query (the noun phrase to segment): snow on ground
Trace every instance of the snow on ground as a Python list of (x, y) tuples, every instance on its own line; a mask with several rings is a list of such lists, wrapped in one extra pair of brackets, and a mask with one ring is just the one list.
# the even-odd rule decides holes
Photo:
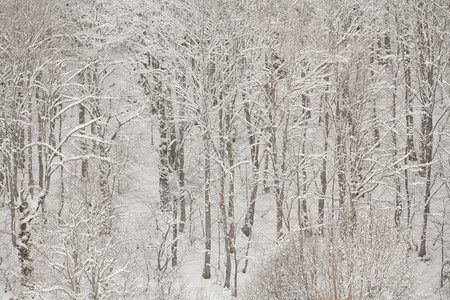
[[(158, 179), (158, 154), (157, 150), (158, 136), (157, 131), (153, 132), (153, 145), (151, 141), (151, 132), (146, 128), (151, 128), (150, 124), (142, 124), (142, 126), (134, 126), (127, 134), (132, 140), (130, 149), (131, 165), (127, 170), (124, 181), (125, 191), (119, 198), (127, 219), (129, 229), (138, 231), (142, 224), (148, 224), (149, 219), (155, 212), (153, 208), (159, 202)], [(225, 266), (223, 245), (218, 245), (219, 237), (218, 222), (214, 221), (213, 228), (211, 268), (212, 276), (209, 280), (202, 279), (202, 274), (204, 255), (204, 241), (198, 237), (202, 236), (201, 227), (193, 228), (196, 238), (190, 239), (188, 225), (184, 233), (179, 235), (179, 259), (180, 267), (178, 276), (179, 284), (183, 286), (183, 299), (232, 299), (232, 290), (223, 288), (223, 279)], [(247, 274), (242, 273), (245, 260), (247, 238), (239, 231), (237, 241), (239, 260), (238, 293), (249, 279), (259, 259), (272, 249), (275, 244), (275, 231), (273, 199), (261, 191), (257, 205), (257, 212), (252, 240), (249, 255), (249, 265)], [(435, 245), (429, 244), (430, 260), (424, 262), (416, 259), (413, 264), (412, 277), (414, 281), (413, 290), (417, 300), (433, 300), (450, 299), (450, 289), (449, 284), (441, 290), (438, 289), (439, 283), (440, 261), (440, 246), (437, 242)], [(415, 220), (414, 231), (414, 238), (417, 242), (418, 233), (420, 229), (420, 203), (416, 203), (417, 216)], [(194, 209), (193, 219), (201, 218), (199, 212)], [(436, 236), (434, 229), (430, 226), (430, 236)], [(238, 294), (239, 299), (245, 299), (245, 294)], [(417, 257), (417, 251), (413, 251), (412, 255)], [(199, 202), (201, 207), (202, 199), (194, 199)], [(215, 221), (218, 217), (215, 211)], [(294, 229), (296, 224), (291, 224)]]

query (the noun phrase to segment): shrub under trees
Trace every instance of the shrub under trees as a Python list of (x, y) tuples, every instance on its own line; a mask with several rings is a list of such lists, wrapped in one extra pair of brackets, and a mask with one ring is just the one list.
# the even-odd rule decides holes
[(356, 299), (361, 295), (363, 299), (394, 299), (407, 298), (410, 286), (409, 252), (403, 231), (392, 226), (390, 220), (378, 213), (369, 212), (360, 216), (358, 226), (353, 227), (338, 221), (331, 221), (323, 226), (325, 234), (321, 235), (302, 230), (293, 231), (285, 237), (281, 243), (262, 261), (247, 287), (245, 293), (247, 299), (312, 299), (322, 294), (329, 295), (333, 294), (333, 280), (346, 298), (351, 292)]

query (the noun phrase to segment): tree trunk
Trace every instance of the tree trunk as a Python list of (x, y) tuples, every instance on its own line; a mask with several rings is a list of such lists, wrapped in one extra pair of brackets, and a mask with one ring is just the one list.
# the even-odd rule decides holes
[(307, 178), (307, 174), (305, 166), (306, 150), (306, 145), (307, 131), (308, 121), (311, 117), (311, 113), (309, 109), (310, 104), (310, 100), (307, 95), (303, 94), (302, 97), (302, 107), (303, 105), (302, 112), (303, 122), (302, 126), (305, 127), (302, 129), (303, 133), (301, 145), (301, 163), (300, 161), (301, 167), (302, 179), (301, 188), (302, 210), (302, 216), (300, 224), (301, 228), (305, 228), (308, 227), (308, 221), (307, 206), (306, 197), (307, 189), (306, 184)]
[[(203, 279), (210, 279), (211, 275), (211, 270), (210, 272), (211, 264), (211, 230), (212, 232), (211, 223), (211, 211), (210, 190), (211, 170), (210, 147), (210, 132), (206, 131), (203, 136), (203, 139), (205, 155), (204, 161), (205, 167), (204, 174), (205, 190), (204, 194), (205, 206), (205, 248), (204, 265), (202, 275)], [(206, 130), (210, 130), (207, 128), (203, 129)]]
[(40, 144), (44, 142), (43, 140), (44, 128), (42, 117), (42, 112), (38, 112), (38, 135), (37, 139), (38, 143), (37, 150), (38, 148), (38, 180), (40, 192), (44, 189), (44, 163), (43, 154), (44, 156), (43, 146)]
[(173, 226), (172, 235), (172, 243), (171, 247), (172, 255), (172, 267), (175, 267), (177, 264), (177, 260), (178, 240), (178, 228), (177, 215), (178, 211), (177, 204), (177, 198), (175, 195), (173, 198), (172, 210), (173, 220), (172, 228)]
[(402, 44), (403, 55), (404, 61), (403, 65), (404, 69), (405, 96), (406, 122), (406, 153), (410, 161), (417, 161), (417, 155), (415, 151), (414, 142), (414, 120), (413, 116), (414, 110), (412, 104), (412, 96), (411, 69), (411, 64), (409, 46), (404, 41)]
[(21, 213), (18, 238), (20, 242), (16, 244), (19, 252), (19, 261), (21, 265), (21, 282), (22, 286), (27, 287), (31, 289), (33, 288), (33, 281), (32, 276), (33, 270), (31, 252), (32, 243), (31, 234), (31, 219), (32, 221), (31, 212), (27, 200), (23, 200), (19, 208), (19, 212)]
[(161, 206), (161, 210), (168, 210), (170, 202), (169, 192), (169, 185), (168, 181), (169, 171), (168, 146), (167, 132), (166, 123), (164, 103), (163, 99), (158, 100), (159, 122), (160, 141), (159, 148), (159, 186)]
[[(255, 212), (256, 204), (256, 199), (258, 190), (259, 166), (259, 144), (257, 143), (256, 134), (253, 129), (250, 109), (248, 101), (244, 101), (244, 111), (246, 120), (246, 124), (248, 136), (248, 140), (250, 148), (250, 152), (252, 167), (252, 186), (247, 213), (245, 219), (244, 225), (242, 231), (248, 239), (246, 251), (246, 257), (244, 267), (242, 271), (245, 274), (248, 264), (248, 255), (251, 243), (252, 229), (253, 229)], [(237, 266), (235, 264), (235, 269)]]
[(344, 167), (346, 159), (343, 135), (343, 124), (340, 123), (343, 122), (342, 113), (340, 107), (340, 101), (338, 98), (336, 101), (336, 118), (337, 126), (336, 124), (337, 129), (336, 142), (336, 163), (337, 175), (339, 190), (339, 208), (340, 212), (343, 209), (345, 201), (346, 187), (345, 171), (345, 167)]
[[(180, 216), (180, 222), (178, 230), (182, 233), (184, 231), (186, 220), (186, 205), (185, 201), (186, 197), (185, 178), (184, 167), (185, 162), (184, 153), (184, 147), (185, 143), (184, 138), (185, 125), (184, 121), (180, 121), (179, 124), (178, 136), (179, 140), (178, 144), (177, 157), (178, 162), (177, 165), (178, 178), (179, 190)], [(184, 119), (184, 111), (185, 107), (183, 105), (180, 110), (180, 119)]]
[[(403, 209), (401, 197), (401, 186), (400, 179), (398, 175), (394, 175), (394, 180), (396, 188), (395, 203), (395, 212), (394, 219), (396, 226), (400, 226), (401, 217)], [(393, 152), (393, 157), (395, 161), (397, 161), (398, 151), (397, 135), (396, 130), (392, 130)], [(392, 117), (395, 121), (397, 117), (396, 112), (396, 103), (397, 99), (396, 90), (396, 84), (394, 84), (394, 91), (392, 97)], [(399, 163), (394, 164), (394, 168), (396, 171), (397, 174), (400, 168)]]
[(221, 221), (223, 228), (225, 239), (225, 243), (226, 265), (224, 288), (230, 288), (231, 269), (230, 242), (228, 226), (228, 215), (226, 207), (225, 198), (226, 173), (225, 158), (225, 126), (224, 109), (225, 108), (221, 107), (219, 113), (219, 159), (221, 163), (220, 171), (219, 176), (220, 185), (219, 200), (219, 205), (221, 213)]
[(274, 172), (274, 190), (275, 194), (276, 214), (276, 239), (281, 240), (283, 233), (283, 220), (284, 216), (283, 211), (284, 196), (283, 191), (281, 186), (282, 182), (280, 171), (278, 165), (277, 141), (276, 136), (276, 128), (272, 127), (270, 133), (270, 149), (271, 153), (270, 153), (272, 160)]
[(248, 102), (244, 100), (244, 111), (246, 119), (246, 123), (248, 136), (248, 140), (250, 148), (251, 161), (252, 165), (252, 190), (250, 196), (249, 204), (243, 228), (242, 229), (243, 233), (248, 237), (250, 237), (252, 229), (254, 222), (256, 199), (258, 188), (259, 156), (259, 146), (256, 140), (256, 133), (253, 131), (252, 126), (250, 110)]
[[(29, 147), (28, 151), (28, 155), (27, 159), (28, 163), (28, 180), (29, 190), (32, 200), (34, 197), (34, 186), (33, 165), (33, 147)], [(32, 130), (33, 126), (31, 125), (33, 122), (33, 101), (30, 100), (28, 103), (28, 112), (30, 120), (29, 119), (30, 124), (27, 128), (27, 140), (28, 144), (32, 144)]]
[[(323, 226), (324, 218), (324, 207), (327, 188), (327, 157), (328, 147), (329, 125), (329, 115), (324, 104), (323, 106), (325, 111), (324, 114), (324, 143), (323, 141), (324, 156), (322, 159), (322, 167), (320, 176), (321, 188), (321, 193), (318, 204), (318, 224)], [(327, 97), (328, 96), (324, 95), (324, 102), (327, 102)], [(321, 226), (319, 231), (323, 232), (323, 228)]]
[[(158, 112), (159, 122), (159, 132), (160, 136), (159, 153), (159, 185), (160, 203), (162, 211), (171, 211), (170, 207), (169, 173), (170, 169), (169, 160), (169, 148), (168, 117), (166, 113), (167, 105), (165, 97), (167, 95), (162, 95), (162, 84), (160, 78), (154, 78), (157, 80), (156, 107)], [(151, 64), (155, 70), (160, 70), (159, 62), (153, 59)]]
[(269, 154), (266, 148), (264, 151), (264, 162), (263, 177), (263, 181), (264, 193), (268, 194), (270, 192), (269, 179)]
[[(84, 181), (88, 179), (88, 160), (84, 157), (81, 162), (81, 177)], [(80, 103), (79, 106), (79, 112), (78, 116), (79, 122), (80, 125), (86, 123), (86, 109), (84, 106), (84, 104)], [(83, 155), (87, 155), (87, 148), (86, 141), (82, 139), (81, 144), (81, 154)], [(86, 85), (85, 81), (86, 71), (84, 71), (80, 73), (80, 79), (83, 85)], [(85, 134), (85, 129), (83, 128), (80, 132), (81, 136)]]
[[(64, 173), (64, 167), (60, 166), (60, 206), (58, 212), (59, 223), (60, 222), (62, 222), (62, 212), (64, 208), (65, 202), (65, 194)], [(62, 140), (63, 120), (62, 116), (59, 118), (58, 139), (60, 143)], [(62, 146), (61, 145), (59, 149), (57, 149), (61, 154), (63, 150)], [(59, 160), (62, 165), (63, 158), (60, 154), (59, 159)], [(60, 109), (61, 111), (63, 107), (62, 104), (60, 104)]]
[(424, 150), (423, 148), (424, 153), (423, 158), (425, 167), (426, 175), (426, 179), (424, 201), (424, 207), (421, 240), (419, 253), (419, 257), (423, 258), (426, 254), (426, 244), (428, 216), (430, 213), (431, 191), (431, 183), (432, 167), (431, 165), (433, 157), (433, 133), (432, 131), (433, 127), (433, 123), (432, 112), (426, 109), (423, 116), (422, 127), (424, 138), (423, 136)]
[(231, 274), (231, 254), (235, 252), (234, 241), (235, 243), (235, 232), (234, 207), (234, 179), (235, 172), (233, 167), (234, 163), (233, 142), (235, 139), (230, 118), (230, 113), (234, 111), (231, 108), (231, 112), (227, 113), (225, 117), (225, 123), (228, 134), (226, 145), (228, 157), (228, 162), (230, 169), (230, 174), (228, 194), (228, 211), (227, 211), (229, 226), (229, 230), (227, 235), (228, 241), (227, 252), (227, 267), (228, 287), (230, 286)]

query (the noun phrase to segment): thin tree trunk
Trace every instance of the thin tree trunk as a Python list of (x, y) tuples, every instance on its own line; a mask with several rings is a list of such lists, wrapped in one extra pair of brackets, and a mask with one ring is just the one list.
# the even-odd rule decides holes
[(428, 221), (428, 217), (430, 213), (431, 189), (431, 166), (427, 166), (426, 171), (427, 169), (426, 176), (426, 180), (425, 195), (424, 199), (425, 203), (423, 214), (423, 219), (422, 230), (420, 248), (418, 256), (422, 258), (426, 255), (427, 251), (426, 249), (427, 229)]
[[(33, 147), (29, 147), (28, 152), (28, 159), (27, 157), (28, 165), (28, 180), (29, 190), (32, 200), (34, 197), (34, 186), (33, 165)], [(33, 101), (30, 99), (28, 103), (28, 111), (30, 120), (30, 124), (27, 128), (27, 138), (28, 144), (32, 144), (32, 132), (33, 114)]]
[(339, 190), (339, 208), (340, 212), (343, 209), (345, 201), (346, 186), (345, 173), (344, 165), (346, 160), (345, 149), (343, 142), (342, 129), (343, 131), (343, 124), (340, 122), (344, 122), (341, 115), (342, 113), (340, 107), (339, 98), (336, 102), (336, 110), (337, 126), (336, 147), (336, 161), (337, 175)]
[(407, 208), (407, 223), (409, 228), (411, 228), (411, 197), (409, 187), (409, 177), (407, 165), (408, 165), (408, 157), (405, 157), (404, 162), (404, 184), (406, 196)]
[[(268, 82), (265, 87), (267, 96), (272, 105), (268, 109), (268, 123), (269, 143), (268, 147), (269, 151), (266, 155), (270, 156), (273, 168), (274, 186), (274, 191), (276, 211), (276, 239), (281, 240), (283, 233), (283, 229), (284, 215), (283, 211), (284, 197), (284, 191), (283, 187), (284, 183), (283, 174), (285, 159), (282, 158), (281, 165), (279, 161), (277, 145), (277, 131), (278, 127), (275, 123), (275, 119), (274, 115), (277, 109), (276, 96), (274, 82), (277, 82), (272, 74), (269, 84)], [(266, 161), (264, 177), (268, 175), (268, 161)], [(282, 139), (286, 139), (286, 132), (287, 128), (286, 128)], [(281, 155), (285, 155), (285, 150), (283, 149)], [(283, 141), (283, 148), (284, 148), (285, 141)], [(268, 188), (268, 183), (266, 180), (266, 185)]]
[[(372, 101), (372, 119), (375, 125), (376, 123), (377, 125), (377, 105), (376, 105), (378, 101), (377, 100), (375, 96)], [(381, 146), (379, 142), (380, 142), (380, 134), (378, 126), (374, 125), (374, 130), (373, 135), (374, 133), (374, 138), (373, 142), (379, 147)], [(372, 54), (370, 57), (370, 64), (373, 64), (376, 56), (377, 56), (377, 54), (371, 46)], [(382, 47), (381, 43), (381, 39), (382, 38), (378, 37), (378, 49), (380, 52)], [(371, 74), (371, 78), (373, 78), (374, 73), (372, 69), (370, 72)], [(385, 44), (385, 48), (389, 45)], [(383, 64), (383, 63), (379, 61), (378, 63)], [(388, 50), (388, 48), (385, 49)]]
[[(210, 133), (205, 131), (203, 138), (204, 147), (205, 155), (204, 161), (205, 167), (204, 174), (205, 190), (204, 194), (205, 206), (205, 248), (204, 265), (202, 275), (203, 279), (210, 279), (211, 275), (211, 270), (210, 272), (211, 264), (211, 211), (210, 190), (211, 170), (210, 147)], [(209, 130), (206, 127), (205, 130)]]
[[(324, 135), (325, 133), (323, 145), (324, 153), (324, 157), (322, 157), (322, 167), (320, 177), (321, 187), (322, 187), (321, 191), (321, 195), (319, 199), (318, 206), (318, 224), (323, 226), (324, 218), (324, 207), (327, 188), (327, 157), (328, 147), (329, 125), (329, 116), (328, 112), (325, 106), (324, 119)], [(327, 100), (327, 95), (323, 95), (325, 103)], [(324, 228), (320, 227), (322, 233)], [(325, 79), (328, 81), (328, 78)]]
[[(225, 122), (226, 128), (229, 133), (226, 143), (227, 152), (228, 156), (228, 161), (230, 169), (230, 174), (228, 194), (228, 220), (229, 224), (228, 241), (228, 246), (227, 250), (230, 254), (235, 252), (234, 242), (235, 240), (235, 233), (234, 206), (234, 180), (235, 172), (233, 167), (234, 163), (233, 142), (235, 139), (232, 128), (230, 117), (230, 113), (227, 113), (225, 117)], [(229, 268), (229, 276), (231, 279), (231, 257), (232, 256), (227, 255), (227, 270)], [(228, 264), (228, 256), (230, 260)], [(231, 108), (231, 112), (233, 111)], [(230, 281), (229, 284), (230, 287)]]
[[(160, 136), (159, 153), (159, 189), (161, 210), (165, 210), (170, 211), (170, 203), (169, 176), (169, 167), (170, 169), (169, 160), (168, 121), (168, 117), (166, 113), (167, 105), (165, 98), (164, 99), (165, 95), (162, 95), (162, 83), (157, 79), (158, 84), (156, 96), (157, 100), (156, 104), (158, 113), (159, 121), (159, 132)], [(151, 65), (157, 70), (159, 69), (159, 62), (153, 60)]]
[(170, 200), (169, 193), (169, 185), (168, 181), (169, 171), (168, 146), (167, 133), (165, 113), (164, 100), (160, 99), (158, 104), (159, 118), (159, 130), (160, 134), (159, 155), (159, 189), (160, 193), (161, 209), (165, 210), (169, 209)]
[(44, 189), (44, 174), (43, 149), (42, 145), (43, 141), (43, 134), (44, 129), (43, 122), (41, 115), (39, 112), (38, 117), (38, 135), (37, 139), (38, 143), (37, 150), (38, 148), (38, 180), (40, 192)]
[[(295, 176), (296, 176), (296, 188), (297, 208), (297, 212), (298, 226), (303, 229), (304, 221), (303, 223), (302, 210), (302, 197), (303, 199), (302, 190), (302, 186), (299, 169), (300, 169), (300, 161), (297, 161)], [(298, 157), (300, 156), (297, 152)]]
[(274, 174), (275, 197), (276, 211), (276, 236), (277, 240), (281, 240), (283, 233), (283, 209), (284, 195), (281, 186), (281, 176), (279, 173), (280, 171), (278, 165), (278, 157), (276, 145), (277, 145), (276, 134), (276, 130), (273, 126), (271, 129), (270, 143), (271, 155), (273, 164)]
[(239, 264), (237, 257), (237, 253), (235, 250), (234, 255), (234, 267), (235, 265), (234, 274), (234, 284), (233, 289), (232, 296), (237, 297), (238, 295), (237, 289), (238, 283), (238, 262)]
[(45, 167), (46, 163), (46, 152), (41, 144), (45, 142), (46, 130), (46, 122), (43, 116), (48, 117), (47, 109), (47, 105), (45, 101), (44, 97), (38, 88), (36, 91), (36, 98), (38, 102), (38, 132), (37, 136), (38, 146), (38, 175), (39, 189), (38, 210), (40, 206), (43, 215), (45, 220), (44, 212), (45, 212), (44, 204), (45, 194), (46, 176), (47, 176)]
[[(84, 181), (88, 179), (88, 160), (84, 157), (81, 162), (81, 177)], [(78, 116), (79, 122), (80, 125), (86, 123), (86, 110), (83, 104), (81, 102), (79, 105), (79, 112)], [(81, 154), (83, 155), (87, 155), (87, 148), (86, 141), (82, 139), (81, 144)], [(86, 84), (85, 79), (85, 75), (86, 77), (85, 71), (84, 71), (80, 73), (80, 78), (83, 85), (85, 85)], [(85, 134), (85, 129), (84, 129), (80, 131), (81, 136)]]
[(412, 104), (412, 94), (411, 87), (412, 89), (411, 76), (411, 65), (409, 47), (407, 44), (406, 46), (404, 41), (402, 49), (404, 54), (403, 60), (404, 62), (403, 66), (404, 68), (405, 96), (406, 118), (406, 152), (410, 161), (417, 161), (417, 155), (415, 151), (414, 142), (414, 120), (413, 116), (414, 110)]
[[(186, 205), (185, 200), (186, 196), (185, 179), (184, 166), (185, 162), (184, 155), (184, 134), (185, 128), (184, 121), (180, 121), (178, 133), (179, 137), (178, 150), (177, 157), (178, 161), (177, 165), (178, 179), (179, 189), (180, 217), (179, 232), (184, 232), (185, 225), (186, 221)], [(184, 117), (184, 106), (182, 106), (180, 110), (180, 118), (183, 119)]]
[[(247, 130), (248, 136), (248, 140), (250, 147), (250, 151), (252, 166), (252, 189), (249, 202), (247, 213), (245, 219), (244, 225), (242, 231), (248, 238), (246, 250), (246, 257), (248, 256), (251, 243), (252, 231), (254, 223), (255, 210), (256, 206), (256, 199), (258, 190), (259, 166), (259, 144), (257, 143), (256, 134), (252, 127), (252, 123), (249, 104), (247, 101), (244, 101), (244, 110), (246, 121)], [(246, 273), (247, 268), (248, 264), (248, 258), (246, 258), (245, 263), (242, 272)]]
[(304, 119), (303, 126), (304, 126), (303, 131), (302, 141), (301, 148), (301, 163), (302, 181), (301, 188), (302, 210), (301, 227), (305, 229), (308, 225), (307, 203), (306, 200), (307, 187), (306, 189), (307, 174), (305, 166), (306, 149), (306, 145), (307, 131), (308, 121), (311, 117), (311, 113), (309, 109), (310, 103), (309, 97), (303, 93), (302, 98), (302, 104), (303, 108), (302, 111), (302, 115)]
[(175, 267), (177, 264), (177, 260), (178, 240), (178, 228), (177, 215), (178, 211), (177, 206), (177, 198), (175, 195), (173, 198), (173, 202), (172, 206), (173, 210), (172, 211), (173, 217), (173, 221), (172, 228), (173, 226), (172, 235), (172, 243), (171, 247), (172, 255), (172, 267)]
[(32, 264), (31, 249), (32, 245), (31, 232), (31, 228), (30, 224), (32, 219), (30, 215), (31, 213), (29, 205), (25, 198), (23, 199), (19, 207), (19, 211), (21, 215), (20, 219), (19, 232), (18, 237), (20, 241), (17, 245), (19, 253), (19, 261), (21, 265), (21, 282), (22, 286), (27, 287), (31, 289), (33, 288), (33, 283), (32, 274), (34, 270)]
[[(64, 167), (60, 166), (60, 206), (58, 212), (58, 218), (61, 223), (62, 221), (62, 212), (64, 208), (65, 202), (65, 193), (64, 172)], [(60, 143), (62, 140), (62, 131), (63, 119), (64, 118), (60, 117), (59, 122), (58, 137)], [(61, 165), (63, 160), (63, 159), (61, 155), (60, 154), (59, 158)], [(63, 152), (62, 146), (57, 150), (61, 153)], [(60, 110), (62, 110), (62, 103), (60, 106)]]
[(219, 158), (221, 162), (221, 165), (219, 177), (220, 184), (219, 201), (219, 205), (222, 217), (221, 224), (222, 222), (225, 239), (225, 246), (226, 264), (224, 288), (230, 288), (231, 268), (230, 239), (229, 235), (228, 222), (228, 213), (226, 208), (225, 199), (225, 192), (226, 176), (227, 178), (225, 167), (225, 124), (224, 109), (225, 108), (221, 107), (219, 113)]
[[(396, 226), (400, 226), (401, 217), (403, 208), (401, 197), (401, 186), (400, 179), (396, 174), (394, 180), (396, 186), (395, 205), (395, 214), (394, 218)], [(393, 154), (394, 160), (397, 160), (398, 153), (397, 136), (396, 130), (392, 130), (393, 150)], [(396, 94), (396, 85), (395, 85), (395, 89), (392, 96), (393, 105), (392, 106), (393, 113), (392, 114), (393, 120), (396, 120), (397, 116), (396, 115), (396, 103), (397, 99)], [(399, 171), (400, 166), (397, 162), (394, 166), (395, 171)]]
[(258, 185), (259, 160), (259, 146), (256, 141), (256, 134), (253, 130), (251, 120), (250, 110), (248, 102), (244, 101), (244, 111), (246, 119), (246, 123), (248, 136), (248, 140), (250, 147), (250, 151), (252, 167), (252, 177), (253, 185), (252, 190), (250, 196), (249, 204), (243, 228), (242, 229), (243, 233), (248, 237), (250, 237), (252, 228), (254, 223), (254, 219), (256, 202), (256, 198), (259, 184)]
[[(32, 245), (31, 226), (32, 217), (30, 208), (26, 197), (20, 196), (20, 204), (18, 209), (19, 213), (19, 232), (17, 236), (19, 242), (15, 243), (19, 253), (19, 260), (21, 268), (21, 285), (30, 289), (34, 287), (32, 275), (34, 270), (32, 264), (31, 249)], [(18, 185), (18, 168), (20, 164), (20, 154), (17, 148), (13, 153), (11, 165), (10, 180), (10, 191), (11, 210), (16, 210), (16, 204), (19, 200)], [(20, 141), (16, 141), (20, 144)]]
[(432, 112), (427, 108), (424, 113), (423, 120), (422, 128), (424, 136), (423, 138), (424, 148), (425, 153), (423, 158), (425, 166), (426, 176), (424, 203), (423, 221), (422, 228), (421, 241), (419, 253), (419, 257), (423, 258), (426, 254), (426, 240), (427, 234), (428, 216), (430, 213), (431, 191), (431, 180), (432, 170), (431, 165), (433, 157), (433, 133), (432, 131), (433, 127), (433, 123)]
[(264, 157), (264, 162), (263, 177), (263, 181), (264, 193), (268, 194), (270, 192), (269, 179), (269, 154), (266, 148), (264, 151), (263, 159)]

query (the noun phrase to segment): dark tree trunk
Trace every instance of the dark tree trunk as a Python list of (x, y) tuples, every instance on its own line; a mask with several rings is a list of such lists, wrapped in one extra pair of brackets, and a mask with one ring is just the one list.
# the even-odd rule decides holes
[(307, 95), (303, 94), (302, 97), (302, 105), (303, 107), (302, 112), (303, 124), (304, 128), (302, 129), (303, 133), (301, 147), (301, 156), (302, 158), (300, 163), (301, 167), (302, 178), (301, 189), (301, 195), (299, 195), (302, 201), (301, 209), (302, 211), (301, 215), (300, 224), (301, 228), (306, 228), (308, 225), (308, 218), (306, 197), (307, 189), (306, 180), (307, 182), (307, 174), (305, 165), (306, 149), (307, 128), (309, 119), (311, 118), (311, 112), (309, 109), (310, 104), (310, 100)]
[(336, 114), (338, 130), (336, 138), (336, 163), (337, 175), (339, 190), (339, 210), (343, 209), (345, 201), (346, 187), (345, 173), (345, 169), (344, 165), (346, 161), (345, 148), (343, 144), (344, 142), (342, 130), (343, 130), (343, 124), (340, 124), (343, 122), (342, 113), (340, 107), (339, 98), (336, 102)]
[[(320, 176), (321, 188), (321, 195), (319, 199), (318, 206), (318, 224), (323, 226), (324, 218), (324, 205), (327, 189), (327, 158), (326, 156), (328, 151), (328, 147), (329, 125), (329, 115), (325, 107), (324, 118), (324, 131), (325, 135), (323, 144), (324, 152), (324, 156), (322, 159), (322, 167)], [(322, 232), (322, 227), (320, 228), (321, 232)]]
[(37, 150), (38, 148), (38, 178), (39, 188), (41, 192), (44, 188), (44, 160), (43, 156), (44, 156), (43, 146), (40, 144), (44, 142), (43, 136), (44, 132), (44, 127), (42, 117), (40, 112), (38, 115), (38, 135), (37, 139), (38, 143)]
[[(33, 197), (34, 199), (34, 186), (33, 165), (33, 147), (29, 147), (28, 152), (27, 163), (28, 161), (28, 179), (29, 191), (32, 199)], [(32, 124), (33, 114), (33, 101), (30, 100), (28, 103), (28, 110), (30, 121), (29, 119), (31, 125)], [(27, 139), (28, 145), (32, 143), (33, 134), (32, 136), (32, 125), (28, 126), (27, 127)]]
[(422, 228), (421, 240), (419, 253), (419, 257), (423, 258), (426, 254), (426, 245), (427, 231), (428, 217), (430, 213), (431, 191), (432, 186), (431, 182), (432, 168), (431, 164), (433, 159), (433, 131), (432, 133), (433, 125), (433, 120), (431, 112), (428, 110), (426, 110), (423, 118), (423, 124), (422, 128), (424, 136), (423, 138), (424, 148), (423, 162), (425, 166), (425, 173), (426, 179), (424, 201), (423, 223)]
[[(186, 200), (185, 202), (186, 196), (185, 177), (184, 166), (185, 162), (184, 153), (184, 137), (185, 125), (182, 120), (179, 125), (178, 135), (179, 135), (178, 151), (177, 156), (178, 163), (177, 164), (179, 191), (180, 215), (180, 222), (178, 230), (182, 233), (184, 231), (186, 220)], [(183, 119), (184, 115), (184, 107), (181, 107), (180, 112), (180, 118)]]
[[(211, 140), (209, 132), (205, 132), (203, 138), (205, 157), (204, 161), (205, 167), (204, 174), (205, 190), (204, 194), (205, 208), (205, 248), (204, 265), (202, 275), (203, 279), (210, 279), (211, 275), (211, 270), (210, 272), (211, 264), (211, 210), (210, 191), (211, 169), (210, 146), (210, 140)], [(208, 131), (208, 128), (203, 129)]]
[(269, 179), (269, 154), (267, 150), (267, 148), (264, 152), (264, 162), (263, 177), (263, 181), (264, 193), (268, 194), (270, 192)]
[(410, 54), (409, 49), (407, 44), (403, 43), (404, 65), (403, 63), (404, 71), (405, 95), (406, 119), (406, 153), (410, 161), (417, 161), (417, 156), (414, 145), (414, 120), (413, 116), (414, 110), (412, 104), (412, 96), (411, 69), (411, 65)]
[(19, 252), (19, 261), (21, 265), (21, 280), (22, 286), (27, 287), (31, 289), (33, 288), (33, 281), (32, 277), (33, 271), (31, 251), (32, 244), (31, 233), (31, 228), (30, 224), (32, 219), (30, 215), (30, 208), (28, 207), (28, 203), (25, 199), (21, 204), (19, 208), (19, 212), (21, 213), (20, 221), (18, 238), (20, 242), (16, 244)]
[[(84, 157), (81, 162), (81, 177), (84, 181), (88, 179), (88, 160)], [(86, 123), (86, 109), (84, 105), (85, 104), (80, 104), (79, 107), (79, 115), (78, 113), (79, 124), (81, 125)], [(86, 141), (82, 139), (81, 144), (81, 154), (83, 155), (87, 155), (87, 148)], [(80, 73), (80, 77), (82, 84), (86, 84), (85, 79), (86, 74), (83, 74), (87, 72), (85, 71)], [(85, 129), (79, 130), (81, 135), (85, 134)]]
[(177, 263), (178, 256), (177, 258), (178, 242), (178, 228), (177, 215), (178, 211), (177, 206), (177, 199), (175, 195), (173, 198), (172, 211), (173, 217), (173, 221), (172, 228), (173, 226), (172, 233), (172, 243), (171, 247), (172, 255), (172, 267), (176, 266), (178, 262)]
[[(400, 179), (397, 174), (393, 176), (395, 176), (394, 180), (396, 188), (395, 205), (395, 213), (394, 218), (396, 226), (400, 226), (402, 212), (403, 210), (403, 206), (401, 198), (401, 186)], [(393, 147), (394, 149), (393, 154), (394, 160), (397, 160), (398, 152), (397, 134), (394, 129), (392, 132)], [(396, 103), (397, 99), (396, 92), (396, 86), (392, 96), (393, 105), (392, 106), (393, 113), (392, 114), (393, 120), (396, 120), (397, 116), (396, 111)], [(394, 166), (395, 170), (398, 172), (400, 168), (399, 163), (396, 163)]]
[(234, 110), (232, 109), (225, 115), (225, 121), (226, 129), (228, 133), (228, 137), (226, 141), (226, 148), (228, 156), (228, 164), (231, 169), (230, 174), (228, 194), (228, 209), (227, 214), (228, 216), (229, 228), (227, 236), (228, 241), (227, 250), (227, 272), (226, 272), (228, 280), (228, 287), (230, 287), (231, 277), (231, 254), (235, 252), (234, 242), (235, 240), (235, 233), (234, 206), (234, 179), (235, 172), (233, 167), (234, 163), (233, 142), (235, 139), (234, 132), (232, 128), (230, 112), (231, 114)]
[(230, 285), (231, 268), (230, 247), (230, 242), (228, 226), (228, 217), (225, 200), (225, 189), (227, 174), (226, 176), (225, 163), (225, 130), (224, 109), (225, 108), (221, 107), (219, 113), (219, 159), (221, 160), (220, 179), (219, 205), (221, 213), (221, 220), (225, 237), (225, 244), (226, 266), (224, 287), (229, 289)]
[(165, 102), (163, 98), (159, 98), (157, 103), (159, 119), (159, 131), (160, 135), (159, 154), (159, 186), (161, 206), (161, 210), (169, 210), (170, 199), (169, 192), (169, 169), (168, 144), (167, 123), (165, 111)]
[(249, 105), (247, 101), (244, 101), (244, 110), (246, 119), (246, 123), (248, 136), (248, 140), (250, 148), (251, 161), (252, 165), (252, 190), (250, 196), (249, 204), (243, 228), (242, 229), (243, 233), (248, 237), (250, 237), (252, 228), (254, 223), (254, 219), (256, 202), (256, 198), (259, 184), (258, 185), (259, 161), (259, 146), (256, 139), (256, 134), (252, 128), (252, 123)]

